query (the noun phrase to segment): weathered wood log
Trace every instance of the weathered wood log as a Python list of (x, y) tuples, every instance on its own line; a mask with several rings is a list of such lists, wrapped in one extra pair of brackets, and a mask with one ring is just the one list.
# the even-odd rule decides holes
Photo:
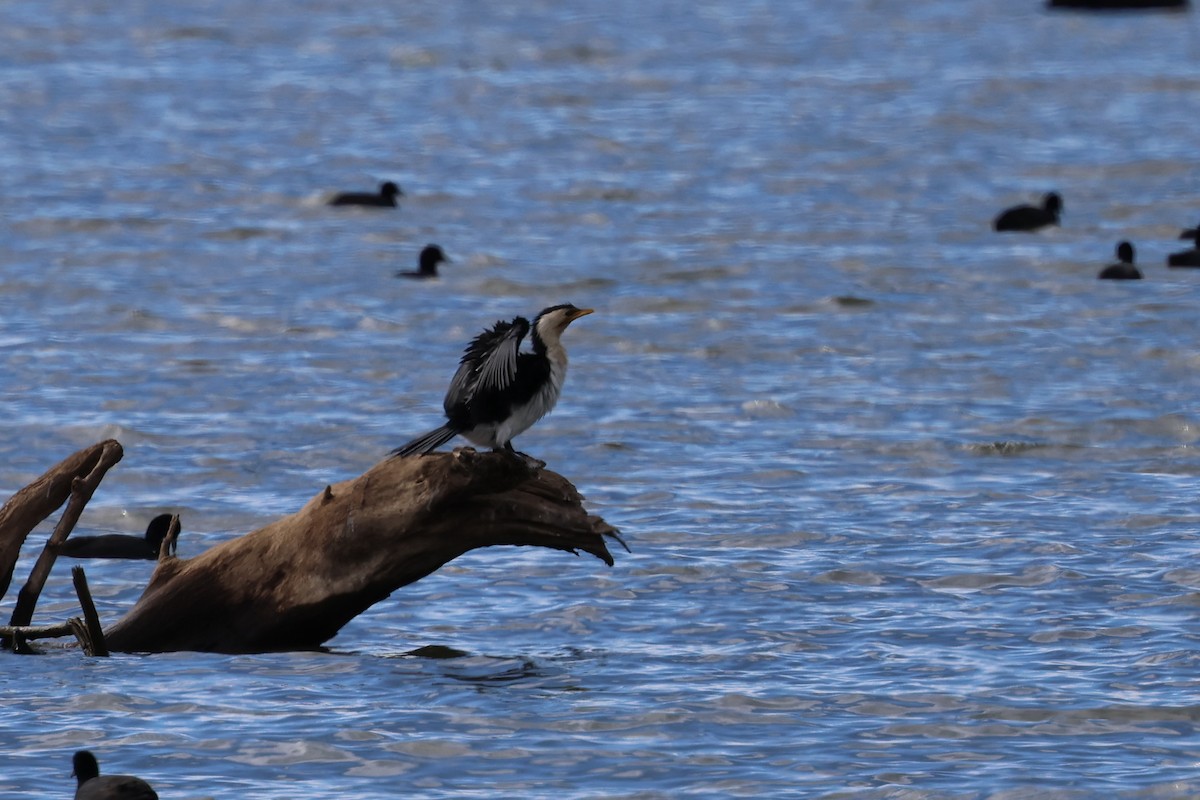
[(47, 638), (74, 635), (85, 654), (92, 656), (108, 656), (99, 619), (82, 567), (72, 567), (72, 578), (83, 613), (83, 618), (70, 618), (64, 623), (51, 626), (0, 626), (0, 634), (11, 644), (11, 648), (15, 653), (30, 654), (34, 652), (28, 644), (28, 640), (36, 638)]
[(86, 634), (86, 640), (84, 644), (85, 653), (90, 656), (105, 657), (109, 655), (98, 614), (86, 578), (83, 568), (76, 566), (71, 569), (73, 582), (81, 607)]
[(34, 652), (28, 644), (29, 640), (75, 636), (79, 646), (87, 653), (91, 654), (91, 646), (88, 636), (88, 629), (86, 624), (81, 618), (73, 617), (64, 622), (51, 625), (29, 626), (14, 626), (0, 625), (0, 635), (11, 643), (11, 648), (15, 653), (30, 654)]
[(50, 625), (26, 626), (16, 626), (0, 625), (0, 636), (8, 637), (19, 636), (25, 639), (56, 638), (74, 635), (69, 621)]
[(133, 609), (104, 633), (110, 650), (118, 652), (160, 652), (180, 650), (244, 652), (317, 648), (352, 618), (401, 587), (418, 580), (472, 549), (497, 545), (530, 545), (590, 553), (612, 566), (606, 536), (622, 543), (616, 530), (583, 509), (581, 496), (565, 478), (547, 470), (530, 468), (506, 453), (479, 453), (465, 447), (454, 452), (385, 460), (358, 478), (327, 487), (297, 512), (244, 536), (223, 543), (191, 559), (161, 558), (146, 590)]
[(98, 456), (87, 473), (71, 477), (69, 500), (59, 521), (34, 565), (29, 578), (20, 591), (9, 624), (15, 626), (28, 625), (31, 621), (38, 598), (56, 560), (59, 547), (67, 538), (77, 522), (88, 502), (109, 468), (119, 462), (123, 455), (123, 448), (116, 440), (108, 440), (99, 444)]
[(0, 599), (6, 595), (21, 548), (31, 531), (65, 502), (71, 494), (73, 482), (92, 473), (106, 451), (111, 455), (115, 453), (118, 461), (121, 453), (120, 445), (114, 440), (106, 440), (78, 451), (65, 459), (11, 497), (0, 509)]

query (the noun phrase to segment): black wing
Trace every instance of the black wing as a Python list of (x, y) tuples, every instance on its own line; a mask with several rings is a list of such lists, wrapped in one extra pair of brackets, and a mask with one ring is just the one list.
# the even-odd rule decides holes
[(512, 384), (516, 376), (518, 355), (520, 344), (530, 329), (530, 323), (524, 317), (517, 317), (511, 322), (498, 321), (492, 328), (478, 335), (465, 350), (458, 369), (444, 398), (444, 411), (452, 419), (458, 416), (456, 412), (471, 402), (479, 395), (493, 394)]
[(994, 227), (997, 231), (1004, 230), (1020, 230), (1038, 224), (1041, 216), (1041, 210), (1028, 205), (1020, 205), (1008, 209), (1003, 212), (995, 219)]

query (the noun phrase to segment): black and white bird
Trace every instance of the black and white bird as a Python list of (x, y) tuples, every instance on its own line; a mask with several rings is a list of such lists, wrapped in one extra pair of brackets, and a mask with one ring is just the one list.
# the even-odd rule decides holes
[(397, 197), (405, 195), (396, 183), (388, 181), (381, 184), (378, 193), (360, 192), (341, 192), (328, 201), (328, 205), (339, 206), (397, 207)]
[(428, 244), (421, 250), (418, 261), (419, 267), (417, 271), (399, 271), (395, 273), (396, 277), (419, 279), (434, 278), (438, 276), (437, 267), (438, 263), (451, 263), (449, 259), (437, 244)]
[(1134, 264), (1135, 255), (1133, 245), (1127, 241), (1123, 241), (1118, 244), (1116, 251), (1118, 262), (1107, 267), (1099, 273), (1098, 278), (1102, 279), (1125, 280), (1135, 280), (1142, 279), (1142, 273)]
[(1015, 231), (1032, 232), (1049, 225), (1058, 225), (1062, 207), (1061, 197), (1056, 192), (1050, 192), (1044, 195), (1042, 207), (1024, 204), (1009, 208), (995, 218), (993, 225), (995, 231)]
[(74, 800), (158, 800), (158, 795), (150, 785), (140, 778), (124, 775), (100, 775), (97, 759), (90, 751), (82, 750), (75, 753), (73, 760), (73, 775), (78, 779)]
[[(393, 455), (404, 456), (428, 453), (460, 434), (474, 444), (519, 455), (510, 442), (553, 409), (559, 397), (569, 363), (560, 337), (571, 322), (593, 312), (570, 304), (550, 306), (540, 312), (532, 324), (524, 317), (517, 317), (510, 322), (500, 321), (476, 337), (466, 349), (444, 399), (446, 423), (393, 451)], [(528, 333), (531, 340), (531, 352), (522, 352), (519, 346)]]
[(61, 556), (73, 558), (130, 559), (158, 560), (162, 543), (168, 533), (172, 518), (172, 514), (160, 514), (150, 521), (143, 537), (126, 534), (105, 534), (93, 536), (72, 537), (62, 543), (58, 552)]

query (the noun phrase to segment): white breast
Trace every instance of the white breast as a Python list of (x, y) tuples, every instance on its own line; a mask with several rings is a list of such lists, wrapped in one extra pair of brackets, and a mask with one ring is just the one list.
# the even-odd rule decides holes
[(550, 371), (548, 383), (526, 404), (515, 408), (507, 419), (498, 424), (479, 426), (462, 436), (478, 446), (496, 449), (500, 448), (525, 431), (554, 408), (560, 395), (567, 371), (567, 356), (561, 345), (556, 342), (547, 346), (547, 356), (550, 362)]

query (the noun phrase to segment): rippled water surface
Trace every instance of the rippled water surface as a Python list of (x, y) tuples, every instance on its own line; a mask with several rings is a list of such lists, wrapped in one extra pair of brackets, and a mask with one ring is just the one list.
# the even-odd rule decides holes
[[(552, 551), (495, 549), (472, 553), (369, 610), (319, 652), (242, 656), (178, 654), (90, 659), (51, 644), (40, 658), (1, 654), (0, 797), (70, 797), (70, 753), (93, 748), (105, 770), (146, 776), (164, 798), (665, 798), (678, 796), (856, 798), (1200, 797), (1198, 424), (1200, 273), (1163, 266), (1181, 228), (1200, 219), (1195, 111), (1200, 82), (1196, 15), (1052, 15), (1036, 0), (634, 3), (80, 3), (8, 2), (0, 32), (0, 344), (5, 376), (0, 476), (6, 496), (76, 449), (115, 436), (126, 451), (87, 509), (83, 529), (136, 532), (161, 510), (182, 514), (186, 557), (297, 509), (328, 483), (359, 475), (400, 442), (438, 423), (441, 396), (464, 343), (487, 323), (567, 301), (597, 309), (566, 335), (573, 365), (560, 408), (516, 443), (571, 479), (632, 546), (613, 566)], [(88, 577), (107, 623), (133, 606), (150, 564), (87, 562)], [(1051, 189), (1065, 196), (1064, 226), (1034, 236), (991, 233), (995, 212)], [(328, 209), (322, 195), (393, 179), (407, 192), (399, 212)], [(67, 566), (61, 561), (39, 606), (39, 622), (77, 614)], [(397, 280), (426, 242), (439, 242), (453, 260), (437, 282)], [(1119, 239), (1136, 243), (1145, 281), (1097, 282)], [(29, 543), (16, 576), (26, 575), (50, 522)]]

